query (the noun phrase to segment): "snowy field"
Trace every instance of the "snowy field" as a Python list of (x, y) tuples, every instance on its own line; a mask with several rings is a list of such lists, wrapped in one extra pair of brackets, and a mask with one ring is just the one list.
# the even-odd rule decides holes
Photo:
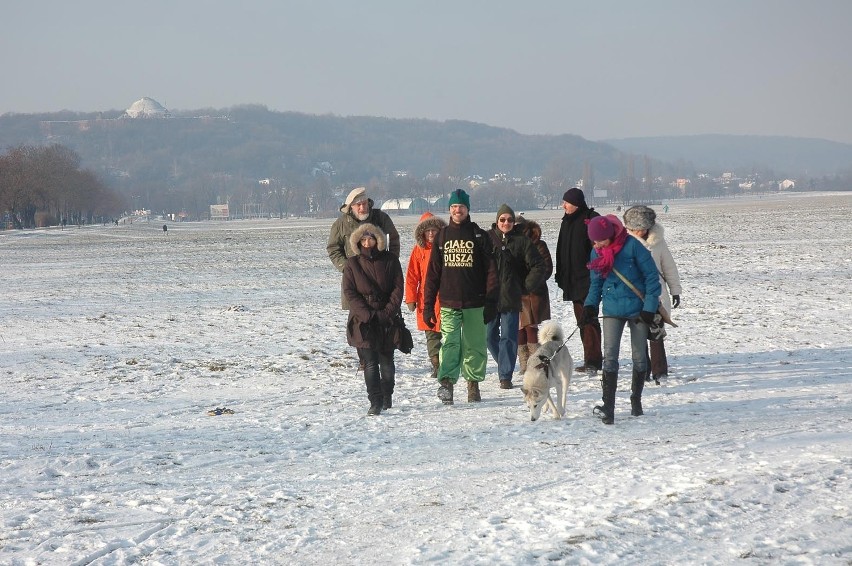
[[(368, 402), (353, 350), (345, 344), (345, 313), (339, 309), (339, 277), (324, 254), (330, 220), (170, 224), (166, 235), (159, 223), (0, 233), (0, 564), (578, 564), (852, 564), (852, 220), (852, 193), (672, 202), (668, 214), (657, 208), (684, 282), (682, 306), (673, 313), (681, 327), (668, 332), (670, 378), (645, 390), (643, 418), (629, 417), (629, 345), (624, 339), (615, 426), (603, 426), (591, 411), (601, 392), (598, 378), (574, 375), (566, 420), (530, 422), (519, 390), (499, 390), (492, 360), (480, 403), (444, 407), (437, 401), (421, 332), (412, 355), (397, 354), (398, 378), (393, 410), (367, 418)], [(561, 211), (538, 211), (546, 241), (554, 251)], [(551, 279), (553, 313), (572, 331), (572, 319)], [(405, 261), (412, 246), (414, 218), (398, 218)], [(582, 351), (576, 334), (568, 343), (576, 361)], [(489, 228), (494, 215), (474, 214), (474, 219)], [(235, 414), (207, 416), (215, 407), (229, 407)]]

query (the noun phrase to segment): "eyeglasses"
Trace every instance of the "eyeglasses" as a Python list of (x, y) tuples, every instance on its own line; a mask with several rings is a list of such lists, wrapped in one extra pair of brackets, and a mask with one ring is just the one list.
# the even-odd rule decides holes
[(513, 218), (509, 217), (504, 217), (506, 218), (500, 217), (502, 218), (498, 218), (498, 222), (503, 223), (514, 223), (515, 221)]

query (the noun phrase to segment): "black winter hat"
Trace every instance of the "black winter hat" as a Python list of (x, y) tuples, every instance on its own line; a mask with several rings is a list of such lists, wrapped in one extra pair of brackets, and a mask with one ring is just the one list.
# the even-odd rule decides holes
[(586, 206), (585, 197), (583, 192), (581, 189), (574, 187), (565, 192), (563, 196), (563, 201), (567, 202), (575, 206), (580, 207)]

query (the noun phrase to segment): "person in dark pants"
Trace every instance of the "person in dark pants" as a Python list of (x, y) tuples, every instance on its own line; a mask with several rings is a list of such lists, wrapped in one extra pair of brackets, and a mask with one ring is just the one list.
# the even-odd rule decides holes
[(362, 362), (366, 386), (370, 407), (367, 414), (371, 416), (380, 414), (382, 410), (391, 408), (395, 382), (394, 350), (399, 346), (393, 339), (394, 320), (399, 316), (404, 291), (402, 269), (397, 256), (385, 249), (385, 238), (383, 232), (373, 224), (365, 223), (356, 228), (350, 236), (350, 246), (357, 254), (347, 259), (343, 274), (343, 294), (349, 306), (349, 315), (347, 325), (347, 342), (355, 347)]
[(562, 206), (565, 213), (562, 219), (556, 247), (556, 262), (554, 277), (558, 286), (563, 292), (563, 301), (571, 301), (576, 321), (580, 329), (584, 352), (584, 363), (575, 370), (582, 372), (597, 373), (602, 367), (601, 327), (597, 318), (585, 320), (583, 307), (590, 285), (590, 274), (587, 265), (593, 245), (588, 236), (586, 221), (601, 215), (587, 205), (583, 191), (578, 188), (571, 188), (563, 194)]

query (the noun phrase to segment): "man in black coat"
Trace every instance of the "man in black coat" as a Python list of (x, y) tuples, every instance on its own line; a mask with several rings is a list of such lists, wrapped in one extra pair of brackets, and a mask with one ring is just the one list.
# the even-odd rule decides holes
[(581, 338), (584, 349), (584, 364), (578, 367), (577, 371), (594, 373), (602, 369), (601, 327), (598, 319), (585, 320), (583, 306), (589, 290), (590, 276), (587, 266), (593, 246), (588, 237), (586, 221), (599, 215), (594, 209), (587, 206), (583, 191), (576, 187), (564, 192), (562, 204), (565, 214), (562, 220), (556, 248), (556, 264), (554, 272), (555, 281), (563, 293), (563, 300), (572, 302), (575, 318), (581, 331)]

